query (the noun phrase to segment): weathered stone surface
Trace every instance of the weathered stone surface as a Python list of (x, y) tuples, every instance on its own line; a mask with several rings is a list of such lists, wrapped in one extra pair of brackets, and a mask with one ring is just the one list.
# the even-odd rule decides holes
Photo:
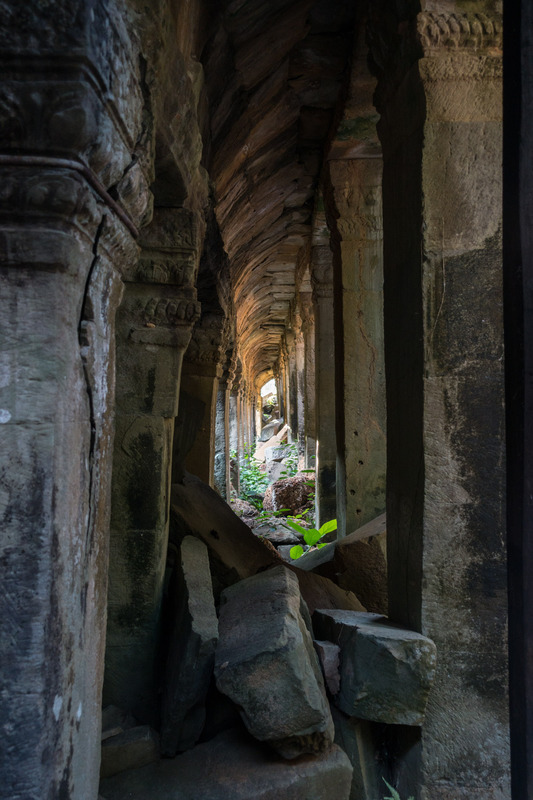
[(307, 610), (301, 599), (297, 579), (284, 567), (280, 566), (241, 582), (224, 591), (221, 597), (219, 644), (217, 648), (215, 671), (218, 688), (234, 700), (241, 709), (241, 715), (248, 729), (257, 739), (268, 742), (285, 758), (294, 758), (303, 753), (324, 751), (330, 746), (333, 736), (332, 721), (321, 672), (308, 627), (310, 623)]
[(308, 607), (311, 614), (317, 609), (342, 609), (362, 612), (366, 610), (354, 593), (338, 587), (333, 581), (320, 575), (300, 570), (298, 566), (299, 559), (286, 566), (297, 574), (301, 594)]
[(288, 425), (285, 425), (279, 430), (280, 431), (265, 442), (258, 444), (254, 456), (255, 460), (261, 463), (265, 462), (265, 453), (268, 448), (280, 445), (280, 443), (287, 441), (289, 430)]
[(349, 800), (352, 769), (346, 754), (335, 744), (328, 752), (287, 762), (275, 755), (271, 749), (233, 731), (221, 734), (209, 742), (171, 760), (166, 760), (118, 775), (101, 783), (101, 794), (107, 800), (205, 800), (274, 800)]
[(347, 715), (391, 724), (422, 725), (429, 693), (435, 675), (436, 663), (436, 649), (433, 642), (420, 634), (390, 623), (383, 617), (373, 614), (355, 614), (351, 612), (318, 610), (313, 616), (315, 635), (338, 644), (341, 649), (341, 679), (340, 690), (335, 699), (336, 705)]
[(348, 757), (353, 768), (352, 781), (350, 792), (350, 800), (380, 800), (384, 796), (386, 787), (382, 780), (377, 761), (377, 755), (372, 726), (368, 721), (347, 716), (333, 705), (332, 711), (335, 727), (335, 743), (339, 745)]
[(337, 695), (340, 688), (340, 674), (339, 670), (340, 662), (340, 650), (339, 646), (331, 642), (319, 640), (314, 640), (314, 646), (318, 656), (326, 685), (329, 691), (333, 696)]
[(231, 501), (230, 506), (239, 517), (244, 518), (252, 518), (257, 516), (259, 512), (257, 508), (253, 505), (247, 501), (239, 498), (235, 498), (235, 499)]
[(176, 586), (171, 586), (173, 613), (173, 624), (170, 637), (161, 710), (161, 749), (163, 754), (168, 756), (192, 747), (201, 734), (205, 719), (205, 700), (213, 668), (215, 649), (218, 636), (218, 626), (212, 589), (207, 546), (197, 538), (186, 536), (181, 543), (181, 569), (177, 569)]
[(156, 733), (148, 726), (137, 726), (129, 729), (115, 736), (106, 739), (102, 744), (102, 749), (100, 774), (103, 779), (121, 772), (143, 766), (159, 759), (159, 739)]
[(303, 541), (303, 535), (286, 527), (281, 524), (273, 524), (270, 522), (265, 522), (261, 524), (254, 526), (253, 530), (255, 535), (263, 537), (267, 539), (276, 546), (281, 545), (294, 545)]
[(171, 502), (171, 521), (170, 538), (178, 545), (184, 536), (190, 534), (198, 537), (206, 544), (209, 550), (214, 592), (216, 600), (222, 589), (241, 579), (252, 575), (276, 562), (276, 555), (266, 548), (259, 538), (254, 536), (252, 532), (219, 495), (206, 484), (194, 476), (186, 474), (183, 482), (172, 485)]
[(383, 514), (340, 540), (328, 544), (323, 548), (307, 552), (298, 561), (298, 566), (305, 571), (312, 570), (316, 573), (332, 579), (342, 588), (353, 591), (369, 611), (386, 614), (388, 610), (386, 547), (386, 515)]
[(259, 437), (259, 441), (263, 443), (267, 442), (274, 436), (279, 433), (283, 425), (282, 421), (278, 420), (273, 420), (267, 424), (262, 428), (261, 433)]
[(312, 481), (308, 475), (297, 474), (292, 477), (280, 480), (272, 484), (270, 497), (269, 501), (265, 498), (263, 502), (264, 507), (268, 510), (278, 511), (282, 509), (289, 509), (290, 512), (296, 514), (309, 507), (312, 501), (311, 498), (314, 493), (313, 487), (309, 485)]

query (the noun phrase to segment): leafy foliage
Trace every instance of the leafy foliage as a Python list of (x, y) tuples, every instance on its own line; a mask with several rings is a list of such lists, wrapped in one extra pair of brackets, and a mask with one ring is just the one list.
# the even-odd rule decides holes
[[(401, 800), (401, 798), (397, 790), (392, 787), (386, 780), (384, 777), (383, 780), (387, 787), (391, 793), (389, 797), (385, 797), (384, 800)], [(413, 796), (407, 799), (410, 800), (414, 800)]]
[(244, 448), (244, 453), (240, 465), (240, 487), (241, 485), (240, 497), (249, 502), (261, 511), (262, 509), (262, 499), (259, 499), (258, 495), (263, 496), (268, 486), (268, 477), (260, 468), (258, 463), (254, 457), (256, 446), (254, 444)]
[(294, 519), (287, 519), (285, 524), (289, 527), (303, 535), (306, 545), (305, 550), (302, 545), (296, 545), (290, 549), (290, 555), (291, 559), (296, 559), (300, 557), (311, 547), (316, 546), (320, 548), (325, 546), (325, 543), (319, 543), (320, 539), (327, 534), (337, 529), (337, 520), (335, 519), (324, 523), (319, 529), (313, 528), (308, 529), (295, 522)]

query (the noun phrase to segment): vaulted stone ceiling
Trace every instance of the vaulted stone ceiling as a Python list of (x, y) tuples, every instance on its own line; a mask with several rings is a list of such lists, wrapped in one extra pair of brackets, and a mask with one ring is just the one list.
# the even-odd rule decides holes
[(314, 198), (326, 143), (349, 68), (348, 60), (353, 42), (354, 1), (350, 0), (227, 0), (218, 4), (214, 30), (203, 57), (210, 108), (211, 123), (205, 161), (214, 185), (216, 215), (229, 261), (233, 292), (237, 314), (237, 333), (243, 357), (254, 378), (269, 371), (278, 358), (280, 341), (295, 289), (295, 268), (300, 252), (310, 241)]

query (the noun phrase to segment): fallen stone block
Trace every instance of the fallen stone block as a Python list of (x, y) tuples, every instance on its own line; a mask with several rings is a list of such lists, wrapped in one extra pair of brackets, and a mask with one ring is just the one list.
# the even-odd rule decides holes
[(215, 650), (218, 636), (218, 625), (212, 589), (207, 546), (197, 538), (186, 536), (181, 543), (180, 562), (176, 570), (176, 579), (171, 584), (173, 615), (173, 624), (170, 636), (161, 709), (161, 746), (163, 755), (172, 756), (193, 746), (200, 736), (205, 720), (205, 699), (213, 670)]
[(294, 545), (303, 542), (303, 536), (280, 524), (276, 525), (267, 522), (253, 527), (254, 535), (263, 537), (267, 539), (276, 546), (283, 545)]
[(386, 515), (383, 514), (347, 536), (320, 549), (308, 552), (298, 559), (298, 565), (302, 570), (311, 571), (333, 580), (343, 589), (353, 591), (367, 609), (372, 612), (387, 613), (388, 601), (386, 546)]
[(245, 726), (255, 738), (267, 742), (285, 758), (294, 758), (304, 753), (316, 753), (327, 749), (332, 743), (334, 731), (322, 676), (310, 633), (310, 618), (306, 607), (301, 598), (297, 579), (287, 568), (280, 566), (247, 579), (222, 592), (219, 625), (219, 642), (216, 653), (215, 674), (218, 689), (232, 699), (239, 706)]
[(316, 636), (338, 644), (341, 650), (340, 689), (333, 702), (347, 715), (390, 724), (422, 725), (429, 692), (434, 678), (436, 666), (436, 648), (434, 642), (420, 634), (393, 624), (378, 615), (357, 613), (341, 610), (318, 610), (312, 618)]
[(364, 612), (366, 609), (352, 592), (338, 587), (332, 580), (317, 574), (303, 571), (299, 569), (299, 558), (285, 567), (294, 572), (297, 576), (302, 596), (306, 603), (311, 614), (317, 609), (341, 609)]
[(215, 491), (198, 478), (186, 473), (182, 482), (173, 484), (171, 494), (171, 514), (170, 539), (178, 547), (185, 535), (192, 535), (202, 540), (208, 546), (215, 601), (222, 589), (271, 565), (278, 561), (277, 555), (267, 548), (262, 542)]
[(335, 696), (338, 692), (340, 688), (340, 674), (339, 670), (340, 662), (340, 648), (331, 642), (318, 640), (314, 640), (314, 646), (317, 653), (326, 685), (331, 695)]
[(142, 768), (130, 771), (101, 782), (100, 791), (106, 800), (193, 800), (306, 800), (349, 800), (352, 769), (346, 754), (335, 744), (325, 753), (288, 762), (278, 757), (268, 748), (238, 732), (223, 732), (214, 739), (170, 760), (166, 759)]
[(102, 742), (100, 776), (106, 778), (121, 772), (151, 763), (160, 758), (158, 735), (148, 726), (138, 726), (124, 731), (118, 735), (108, 738)]

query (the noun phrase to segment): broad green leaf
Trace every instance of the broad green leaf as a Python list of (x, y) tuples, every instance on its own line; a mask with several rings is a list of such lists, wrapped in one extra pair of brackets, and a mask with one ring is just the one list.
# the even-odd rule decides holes
[(290, 549), (289, 554), (291, 559), (296, 559), (302, 556), (304, 552), (304, 551), (301, 545), (295, 545)]
[(328, 544), (326, 543), (318, 543), (317, 546), (318, 549), (325, 547)]
[(287, 525), (291, 528), (304, 535), (304, 538), (307, 531), (307, 529), (297, 523), (296, 523), (291, 519), (287, 519), (286, 524)]
[(324, 523), (320, 528), (320, 532), (321, 536), (322, 536), (337, 529), (337, 521), (338, 520), (334, 519)]
[(318, 542), (321, 537), (321, 535), (319, 531), (313, 528), (312, 528), (305, 531), (304, 535), (304, 539), (306, 543), (310, 546), (314, 546)]
[(299, 471), (302, 473), (315, 473), (315, 469), (304, 469)]

